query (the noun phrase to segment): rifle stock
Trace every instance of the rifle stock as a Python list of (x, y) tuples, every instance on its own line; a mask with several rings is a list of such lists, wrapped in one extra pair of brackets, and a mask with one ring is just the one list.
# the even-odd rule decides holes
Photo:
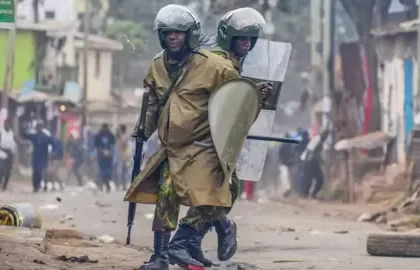
[[(133, 165), (131, 182), (133, 182), (136, 176), (139, 174), (142, 161), (142, 156), (143, 148), (145, 133), (145, 126), (147, 110), (149, 95), (149, 89), (145, 89), (142, 100), (141, 110), (140, 114), (139, 121), (136, 133), (133, 135), (136, 139), (135, 152), (133, 158)], [(131, 239), (131, 231), (134, 221), (136, 209), (136, 203), (132, 202), (129, 202), (127, 224), (128, 229), (126, 241), (126, 245), (130, 245)]]

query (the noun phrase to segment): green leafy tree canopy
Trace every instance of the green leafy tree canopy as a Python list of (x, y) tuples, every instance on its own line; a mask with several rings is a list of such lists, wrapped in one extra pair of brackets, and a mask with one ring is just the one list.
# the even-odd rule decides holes
[(143, 51), (147, 49), (145, 41), (146, 39), (147, 33), (143, 27), (140, 23), (133, 22), (129, 20), (122, 20), (112, 19), (108, 21), (108, 25), (105, 31), (106, 36), (112, 39), (118, 40), (124, 44), (124, 49), (131, 52), (133, 50), (132, 45), (135, 47), (135, 50), (141, 50)]

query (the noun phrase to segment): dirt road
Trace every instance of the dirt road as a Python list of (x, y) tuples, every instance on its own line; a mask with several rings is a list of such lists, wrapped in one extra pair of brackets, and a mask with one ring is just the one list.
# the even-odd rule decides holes
[[(368, 233), (380, 230), (375, 225), (347, 221), (326, 215), (320, 215), (298, 207), (277, 203), (268, 203), (238, 202), (230, 216), (237, 222), (239, 229), (239, 249), (232, 262), (242, 264), (245, 268), (220, 268), (224, 269), (316, 269), (328, 270), (349, 269), (418, 269), (420, 259), (370, 257), (366, 252), (366, 237)], [(127, 203), (122, 202), (123, 192), (116, 192), (109, 194), (99, 193), (95, 194), (87, 190), (74, 188), (70, 188), (63, 192), (57, 193), (53, 192), (34, 194), (28, 192), (0, 193), (0, 204), (18, 202), (31, 202), (38, 206), (43, 217), (43, 223), (46, 228), (74, 228), (84, 233), (97, 236), (108, 235), (123, 244), (126, 234)], [(90, 253), (89, 258), (108, 262), (103, 266), (97, 266), (92, 269), (134, 269), (150, 256), (150, 250), (152, 243), (151, 221), (153, 217), (153, 206), (138, 205), (132, 239), (135, 250), (113, 245), (106, 246), (106, 254), (102, 252)], [(205, 240), (205, 246), (211, 259), (216, 257), (215, 233), (211, 232)], [(38, 265), (35, 269), (82, 269), (69, 266), (48, 268)], [(56, 247), (55, 255), (67, 252)], [(122, 265), (117, 262), (125, 261)]]

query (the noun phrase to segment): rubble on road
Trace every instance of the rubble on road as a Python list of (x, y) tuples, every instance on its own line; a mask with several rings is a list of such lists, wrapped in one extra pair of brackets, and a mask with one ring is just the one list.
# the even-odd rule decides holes
[(46, 229), (32, 229), (20, 227), (0, 226), (0, 243), (4, 244), (7, 243), (18, 243), (25, 244), (29, 246), (37, 249), (41, 251), (44, 251), (46, 247)]
[(54, 229), (50, 229), (46, 231), (46, 235), (47, 239), (83, 239), (85, 238), (81, 232), (75, 230), (67, 229), (62, 229), (58, 230)]
[(386, 225), (388, 230), (401, 232), (420, 228), (420, 219), (418, 216), (420, 213), (420, 190), (418, 190), (404, 198), (399, 200), (393, 205), (386, 210), (378, 212), (370, 213), (365, 213), (361, 215), (358, 219), (359, 222), (369, 222), (373, 223)]
[(350, 232), (346, 230), (337, 230), (339, 231), (334, 231), (335, 234), (347, 234)]
[(55, 204), (48, 204), (44, 205), (38, 208), (41, 210), (54, 210), (59, 208), (59, 205)]
[[(6, 226), (0, 226), (0, 269), (12, 269), (16, 270), (39, 269), (64, 269), (85, 270), (88, 264), (95, 264), (95, 269), (133, 269), (138, 267), (139, 259), (145, 258), (149, 255), (127, 247), (114, 244), (98, 244), (96, 238), (88, 236), (74, 230), (64, 230), (34, 229)], [(68, 265), (72, 262), (72, 266)]]
[(111, 236), (107, 235), (103, 235), (97, 238), (100, 242), (105, 243), (113, 243), (115, 240), (115, 238)]
[(67, 221), (70, 221), (74, 219), (74, 216), (72, 215), (64, 215), (64, 216), (60, 218), (59, 222), (63, 224), (64, 223)]
[(360, 216), (357, 221), (360, 222), (374, 222), (382, 216), (386, 215), (386, 212), (377, 212), (375, 213), (365, 213)]
[(84, 256), (77, 257), (75, 256), (67, 257), (64, 255), (60, 256), (58, 256), (57, 259), (58, 260), (65, 262), (69, 262), (76, 263), (74, 262), (81, 263), (97, 263), (100, 261), (98, 260), (90, 260), (88, 256), (84, 255)]

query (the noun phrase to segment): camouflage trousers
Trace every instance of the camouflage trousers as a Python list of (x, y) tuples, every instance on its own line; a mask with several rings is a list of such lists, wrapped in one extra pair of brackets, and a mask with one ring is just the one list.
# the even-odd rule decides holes
[[(239, 180), (236, 173), (236, 169), (232, 175), (232, 182), (230, 186), (231, 195), (232, 199), (232, 203), (231, 207), (225, 207), (223, 208), (225, 215), (228, 215), (230, 212), (239, 195), (239, 191), (240, 187)], [(194, 208), (190, 208), (187, 213), (186, 217), (185, 217), (180, 220), (180, 223), (185, 224), (190, 224), (191, 222), (200, 218), (199, 214)]]
[[(171, 231), (176, 230), (179, 217), (180, 207), (179, 198), (175, 190), (172, 180), (170, 176), (167, 162), (164, 162), (161, 169), (161, 183), (156, 204), (152, 229), (154, 232)], [(226, 216), (224, 207), (208, 206), (199, 206), (197, 207), (191, 207), (184, 218), (182, 219), (183, 223), (192, 227), (196, 230), (198, 230), (203, 227), (205, 223), (212, 222), (222, 219)]]

